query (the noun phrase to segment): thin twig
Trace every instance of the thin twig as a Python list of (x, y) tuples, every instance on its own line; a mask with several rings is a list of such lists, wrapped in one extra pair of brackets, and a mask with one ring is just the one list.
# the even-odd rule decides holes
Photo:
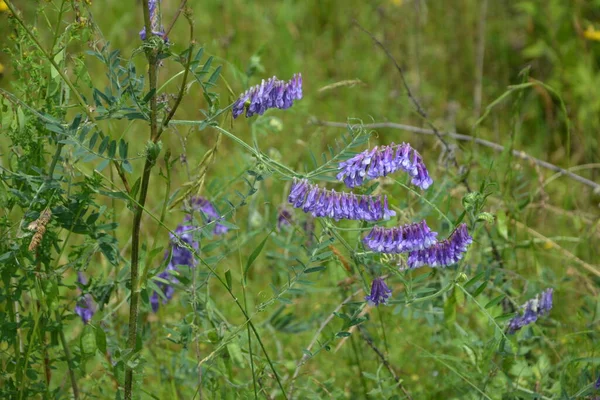
[(478, 26), (478, 38), (476, 60), (475, 83), (473, 100), (474, 104), (474, 115), (476, 119), (480, 117), (482, 101), (482, 88), (484, 60), (485, 54), (486, 24), (488, 4), (488, 0), (482, 0), (481, 5), (480, 18)]
[(173, 28), (181, 13), (185, 7), (187, 2), (187, 0), (182, 0), (174, 17), (173, 18), (171, 23), (168, 28), (165, 32), (164, 37), (168, 37), (168, 36)]
[[(158, 135), (159, 136), (161, 135), (165, 127), (167, 127), (169, 122), (173, 117), (181, 102), (185, 93), (185, 88), (187, 83), (187, 79), (191, 64), (193, 56), (194, 44), (195, 44), (194, 35), (194, 22), (189, 10), (184, 14), (189, 24), (189, 42), (190, 42), (188, 55), (182, 82), (178, 95), (173, 106), (168, 114), (161, 124)], [(178, 13), (181, 12), (182, 7), (184, 7), (187, 0), (183, 0)]]
[(385, 46), (370, 32), (363, 27), (354, 19), (354, 24), (371, 38), (385, 53), (400, 74), (401, 80), (408, 97), (414, 105), (417, 112), (431, 128), (433, 132), (441, 142), (449, 156), (452, 163), (457, 167), (459, 167), (451, 148), (447, 142), (444, 139), (434, 124), (430, 122), (427, 113), (413, 94), (406, 80), (403, 69)]
[(388, 370), (397, 384), (409, 400), (413, 400), (410, 394), (404, 386), (394, 370), (391, 365), (385, 357), (385, 356), (374, 344), (372, 340), (366, 333), (363, 327), (359, 325), (358, 329), (362, 337), (369, 346), (376, 354), (381, 360), (383, 364)]
[[(364, 289), (360, 289), (353, 293), (341, 302), (321, 324), (315, 333), (310, 343), (306, 349), (309, 352), (316, 343), (321, 333), (329, 323), (335, 317), (335, 313), (339, 312), (343, 306), (349, 302)], [(293, 395), (295, 381), (299, 374), (301, 367), (306, 363), (310, 356), (305, 352), (302, 357), (298, 362), (295, 370), (292, 376), (290, 384), (289, 391), (290, 399)]]
[[(520, 150), (512, 150), (513, 155), (519, 158), (527, 160), (541, 167), (561, 174), (590, 187), (596, 191), (600, 190), (600, 184), (597, 183), (546, 161), (536, 158)], [(434, 131), (430, 129), (417, 127), (408, 125), (390, 122), (375, 123), (360, 125), (350, 125), (354, 128), (361, 126), (366, 129), (370, 129), (387, 128), (403, 130), (409, 132), (427, 135), (434, 135)], [(499, 152), (503, 152), (506, 148), (499, 144), (493, 142), (468, 135), (450, 132), (438, 132), (443, 136), (447, 136), (455, 140), (471, 142), (493, 149)], [(345, 128), (348, 127), (348, 123), (316, 120), (313, 123), (324, 126)]]

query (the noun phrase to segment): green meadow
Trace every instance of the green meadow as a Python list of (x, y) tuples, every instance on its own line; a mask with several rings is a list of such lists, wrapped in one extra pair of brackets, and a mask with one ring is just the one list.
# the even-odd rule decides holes
[[(600, 0), (451, 0), (163, 1), (154, 14), (139, 1), (94, 0), (0, 1), (0, 247), (0, 398), (151, 399), (600, 399)], [(410, 268), (410, 256), (371, 250), (363, 239), (375, 225), (388, 228), (423, 221), (444, 241), (464, 222), (473, 240), (456, 264)], [(364, 196), (387, 196), (392, 219), (372, 221), (314, 217), (288, 203), (288, 195), (300, 177), (325, 188)], [(340, 163), (372, 147), (408, 143), (420, 154), (434, 183), (424, 191), (403, 171), (389, 173), (350, 189), (336, 178)], [(232, 117), (232, 104), (247, 90), (274, 76), (285, 82), (302, 73), (302, 97), (285, 110), (272, 106), (261, 115)], [(365, 300), (381, 276), (392, 292), (386, 304), (376, 305)], [(542, 312), (540, 292), (553, 289), (552, 309)], [(512, 331), (509, 324), (537, 309), (539, 316)], [(160, 31), (141, 40), (139, 30), (154, 23)], [(193, 204), (200, 197), (213, 205), (212, 211)], [(94, 312), (82, 319), (81, 308)]]

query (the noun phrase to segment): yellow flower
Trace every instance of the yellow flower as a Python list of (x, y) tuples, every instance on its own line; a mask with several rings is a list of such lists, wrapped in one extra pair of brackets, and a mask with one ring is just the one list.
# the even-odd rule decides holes
[(595, 30), (592, 26), (588, 26), (588, 27), (584, 33), (584, 37), (589, 40), (600, 41), (600, 31)]
[(0, 0), (0, 12), (3, 12), (8, 10), (8, 7), (4, 0)]
[[(403, 2), (403, 0), (391, 0), (391, 3), (396, 6), (401, 6)], [(1, 1), (3, 0), (0, 0)]]
[(0, 78), (4, 72), (5, 68), (1, 62), (0, 65)]

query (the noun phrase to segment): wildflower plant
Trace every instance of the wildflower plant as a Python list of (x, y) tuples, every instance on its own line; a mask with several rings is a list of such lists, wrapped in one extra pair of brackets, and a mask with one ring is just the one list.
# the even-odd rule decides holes
[[(523, 382), (517, 371), (528, 360), (522, 355), (544, 340), (514, 333), (533, 323), (558, 324), (552, 311), (554, 289), (547, 289), (517, 309), (519, 294), (509, 277), (518, 262), (502, 249), (537, 245), (509, 236), (510, 214), (486, 212), (497, 185), (488, 175), (470, 176), (472, 160), (460, 166), (457, 148), (449, 146), (405, 81), (402, 68), (394, 61), (412, 105), (444, 150), (438, 161), (420, 140), (395, 143), (367, 129), (361, 120), (349, 118), (337, 140), (323, 134), (321, 144), (302, 125), (285, 122), (330, 100), (317, 93), (318, 78), (304, 71), (302, 62), (267, 72), (258, 53), (251, 57), (245, 74), (237, 64), (199, 46), (192, 6), (183, 1), (176, 13), (159, 0), (144, 0), (136, 18), (144, 24), (129, 29), (136, 42), (133, 50), (117, 50), (105, 39), (86, 1), (44, 3), (39, 10), (48, 22), (58, 18), (52, 29), (36, 26), (11, 1), (5, 0), (12, 38), (7, 51), (13, 58), (15, 79), (8, 90), (0, 89), (0, 121), (2, 128), (0, 163), (0, 234), (0, 290), (1, 398), (81, 398), (85, 396), (133, 399), (147, 394), (159, 398), (218, 397), (235, 389), (239, 397), (295, 398), (440, 397), (491, 398), (524, 395), (535, 398), (533, 373)], [(334, 378), (315, 384), (307, 371), (320, 360), (344, 371), (344, 385)], [(458, 376), (436, 393), (439, 377), (419, 375), (431, 359)], [(266, 129), (272, 134), (293, 142), (293, 149), (268, 149)], [(416, 345), (396, 339), (400, 328), (422, 340)], [(561, 392), (567, 384), (546, 385), (547, 394)], [(429, 391), (416, 389), (418, 379), (430, 379)], [(437, 355), (421, 347), (425, 342), (441, 348)], [(376, 363), (375, 374), (363, 368), (365, 362)], [(187, 30), (187, 41), (170, 33)], [(157, 392), (149, 392), (147, 383), (157, 383)], [(330, 91), (346, 84), (321, 87)], [(408, 354), (403, 360), (395, 346)], [(407, 380), (404, 370), (415, 372)]]

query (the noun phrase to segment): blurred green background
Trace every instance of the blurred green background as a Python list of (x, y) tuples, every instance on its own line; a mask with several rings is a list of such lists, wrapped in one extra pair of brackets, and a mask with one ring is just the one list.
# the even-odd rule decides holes
[[(189, 1), (195, 24), (195, 39), (223, 68), (218, 86), (223, 108), (246, 88), (274, 75), (286, 80), (298, 71), (304, 75), (304, 98), (287, 111), (271, 110), (253, 125), (244, 119), (225, 119), (224, 126), (249, 143), (254, 136), (262, 150), (298, 171), (311, 169), (310, 151), (317, 155), (334, 143), (344, 129), (319, 125), (317, 121), (392, 122), (428, 128), (409, 99), (396, 68), (368, 36), (353, 25), (354, 18), (385, 45), (404, 70), (408, 86), (438, 129), (483, 138), (572, 171), (598, 184), (600, 173), (600, 0), (499, 1), (493, 0), (285, 1), (224, 1)], [(419, 308), (398, 305), (371, 310), (367, 330), (415, 398), (557, 398), (594, 393), (591, 385), (600, 372), (599, 301), (600, 191), (527, 161), (480, 145), (447, 139), (455, 148), (459, 163), (469, 170), (468, 181), (476, 189), (485, 178), (497, 183), (485, 209), (497, 217), (488, 226), (507, 271), (492, 271), (488, 287), (477, 303), (456, 297), (454, 310), (448, 310), (449, 299)], [(337, 246), (335, 256), (309, 289), (257, 317), (263, 339), (287, 384), (318, 328), (348, 295), (361, 288), (359, 283), (344, 289), (347, 273), (342, 267), (352, 256)], [(145, 316), (143, 337), (146, 354), (144, 398), (191, 398), (196, 390), (196, 363), (218, 347), (211, 336), (202, 337), (197, 350), (168, 340), (183, 333), (176, 326), (189, 311), (189, 304), (178, 296), (156, 315)], [(378, 357), (357, 331), (350, 339), (336, 342), (305, 365), (295, 383), (297, 398), (392, 398), (395, 391), (379, 387), (390, 378)], [(97, 0), (88, 5), (81, 1), (81, 43), (69, 45), (67, 63), (74, 69), (77, 53), (108, 42), (127, 59), (141, 44), (138, 34), (143, 22), (140, 2)], [(499, 305), (486, 311), (479, 307), (503, 292), (519, 305), (547, 286), (555, 288), (555, 309), (541, 327), (519, 339), (518, 356), (501, 357), (488, 345), (496, 330), (487, 317), (503, 314)], [(239, 246), (220, 268), (237, 271), (276, 220), (278, 204), (285, 202), (286, 183), (270, 179), (261, 184), (259, 193), (231, 219), (243, 229), (230, 237), (229, 249)], [(384, 127), (374, 133), (369, 145), (408, 141), (423, 154), (436, 185), (428, 199), (456, 218), (465, 189), (457, 184), (457, 171), (445, 164), (443, 150), (433, 137)], [(246, 350), (234, 343), (205, 365), (214, 385), (214, 398), (251, 397), (251, 379)], [(209, 169), (204, 194), (223, 206), (222, 195), (242, 186), (234, 179), (254, 164), (251, 157), (225, 137), (215, 162)], [(175, 156), (185, 155), (192, 175), (181, 162), (173, 168), (173, 190), (193, 179), (195, 167), (216, 141), (215, 131), (184, 129), (168, 131), (162, 140)], [(248, 294), (251, 309), (270, 296), (269, 284), (285, 283), (285, 273), (272, 255), (281, 252), (277, 241), (272, 241), (254, 268)], [(30, 23), (37, 23), (40, 37), (49, 47), (56, 27), (58, 0), (43, 2), (15, 1)], [(433, 211), (413, 195), (385, 180), (384, 185), (400, 209), (401, 219), (410, 220), (430, 210), (431, 227), (444, 227)], [(492, 262), (489, 238), (480, 229), (466, 259), (468, 278), (488, 269)], [(112, 393), (112, 381), (101, 362), (88, 367), (84, 389), (102, 398)], [(146, 125), (123, 123), (104, 127), (116, 139), (124, 130), (131, 143), (130, 154), (141, 153), (149, 134)], [(207, 105), (198, 86), (192, 85), (175, 118), (198, 121)], [(102, 88), (107, 77), (99, 60), (83, 55), (86, 72), (79, 83), (84, 93), (90, 93), (89, 84)], [(243, 320), (221, 287), (210, 292), (216, 308), (236, 325)], [(186, 22), (181, 18), (169, 36), (174, 53), (188, 48)], [(158, 214), (166, 186), (154, 177), (148, 208)], [(0, 54), (4, 72), (0, 85), (10, 90), (15, 74), (10, 54)], [(119, 307), (109, 328), (118, 342), (125, 326), (127, 307)], [(6, 12), (0, 15), (0, 46), (12, 46)], [(90, 266), (87, 274), (112, 275), (106, 261), (98, 257)], [(159, 72), (159, 85), (181, 70), (180, 65), (166, 62)], [(276, 389), (267, 365), (260, 359), (260, 371), (267, 394)], [(166, 26), (177, 11), (178, 1), (163, 1), (162, 12)], [(147, 218), (142, 227), (148, 238), (168, 236)], [(124, 227), (131, 223), (131, 213), (119, 204), (116, 219)], [(175, 208), (166, 220), (172, 230), (184, 215)], [(128, 229), (119, 229), (119, 241), (127, 256)], [(177, 78), (166, 86), (166, 93), (175, 94), (180, 82)], [(63, 15), (63, 27), (78, 18), (71, 13)], [(444, 272), (424, 283), (445, 283)], [(134, 58), (140, 72), (145, 68), (141, 52)], [(356, 244), (358, 232), (347, 232), (343, 237)], [(394, 293), (402, 293), (404, 284), (393, 280)], [(510, 85), (543, 82), (520, 90)], [(8, 141), (0, 135), (0, 149), (5, 154)], [(81, 328), (74, 324), (71, 335), (75, 339)], [(142, 169), (142, 160), (133, 163), (136, 172)], [(334, 320), (326, 332), (341, 324)], [(103, 36), (90, 28), (96, 24)]]

